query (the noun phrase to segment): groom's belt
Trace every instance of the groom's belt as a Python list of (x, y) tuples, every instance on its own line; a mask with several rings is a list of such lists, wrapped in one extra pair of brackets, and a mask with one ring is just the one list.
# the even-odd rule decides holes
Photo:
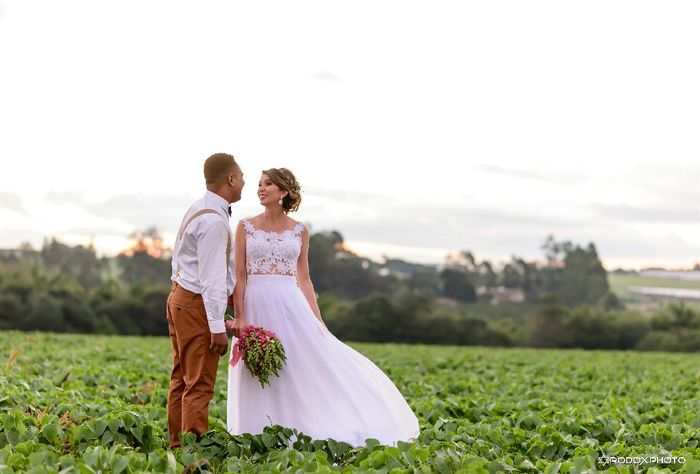
[(171, 288), (171, 293), (178, 292), (183, 294), (182, 296), (188, 297), (192, 299), (193, 300), (199, 298), (201, 298), (201, 295), (188, 290), (176, 282), (173, 282)]

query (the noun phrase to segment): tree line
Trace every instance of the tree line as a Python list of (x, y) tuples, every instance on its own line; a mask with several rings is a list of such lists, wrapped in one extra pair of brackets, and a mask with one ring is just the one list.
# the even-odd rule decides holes
[[(700, 351), (700, 313), (684, 304), (668, 306), (652, 315), (626, 310), (609, 288), (607, 277), (594, 245), (581, 246), (548, 238), (542, 246), (544, 258), (540, 264), (515, 257), (498, 268), (489, 261), (479, 261), (468, 250), (449, 257), (442, 266), (434, 266), (389, 259), (381, 264), (353, 254), (345, 247), (342, 235), (336, 231), (312, 233), (308, 262), (322, 313), (331, 331), (342, 339), (355, 341), (550, 347), (574, 347), (590, 349), (628, 349), (682, 351)], [(147, 335), (167, 335), (164, 306), (170, 287), (170, 260), (153, 254), (141, 241), (131, 251), (112, 258), (97, 256), (93, 247), (71, 246), (47, 239), (41, 249), (24, 248), (0, 251), (0, 329), (39, 330), (43, 331)], [(492, 304), (497, 293), (517, 292), (519, 299)], [(143, 234), (157, 241), (155, 247), (163, 249), (156, 231)]]

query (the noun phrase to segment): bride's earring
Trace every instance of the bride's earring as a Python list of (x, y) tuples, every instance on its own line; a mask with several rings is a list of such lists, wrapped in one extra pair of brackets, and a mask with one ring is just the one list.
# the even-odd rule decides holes
[(279, 205), (283, 205), (283, 198), (280, 198), (278, 202)]

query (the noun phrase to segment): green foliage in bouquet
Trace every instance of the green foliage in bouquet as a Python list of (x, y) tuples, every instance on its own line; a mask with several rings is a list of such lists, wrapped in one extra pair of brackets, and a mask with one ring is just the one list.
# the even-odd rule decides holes
[(234, 346), (233, 355), (230, 364), (234, 366), (242, 358), (251, 375), (257, 379), (263, 388), (270, 383), (269, 380), (272, 375), (279, 376), (279, 373), (286, 361), (286, 356), (284, 348), (281, 342), (277, 337), (275, 333), (256, 326), (248, 325), (241, 331), (241, 336)]

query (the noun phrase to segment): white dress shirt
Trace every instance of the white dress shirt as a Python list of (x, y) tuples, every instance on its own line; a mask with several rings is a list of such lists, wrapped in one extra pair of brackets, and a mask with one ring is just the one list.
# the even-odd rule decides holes
[(195, 218), (188, 224), (173, 250), (171, 279), (187, 290), (202, 295), (209, 327), (211, 333), (225, 333), (224, 316), (227, 305), (228, 296), (232, 294), (235, 283), (233, 239), (231, 239), (230, 259), (226, 268), (226, 248), (230, 233), (228, 206), (228, 201), (213, 192), (207, 191), (205, 195), (193, 204), (186, 213), (182, 223), (186, 222), (192, 215), (203, 209), (212, 209), (217, 213), (205, 213)]

